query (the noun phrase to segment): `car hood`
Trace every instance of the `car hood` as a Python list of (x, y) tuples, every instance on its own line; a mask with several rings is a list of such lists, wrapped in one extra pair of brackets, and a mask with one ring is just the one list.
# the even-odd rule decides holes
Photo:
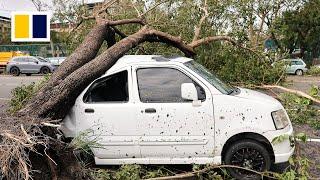
[(282, 107), (281, 103), (279, 101), (272, 97), (263, 93), (256, 91), (244, 88), (239, 88), (241, 92), (234, 96), (236, 97), (243, 98), (250, 100), (259, 102), (263, 103), (274, 104), (275, 106), (279, 106), (280, 105)]

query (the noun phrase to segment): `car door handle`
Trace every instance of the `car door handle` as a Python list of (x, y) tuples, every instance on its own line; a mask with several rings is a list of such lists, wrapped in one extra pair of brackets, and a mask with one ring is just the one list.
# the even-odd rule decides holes
[(85, 109), (85, 113), (94, 113), (94, 109)]
[(147, 108), (146, 110), (145, 108), (145, 113), (156, 113), (156, 109), (152, 108)]

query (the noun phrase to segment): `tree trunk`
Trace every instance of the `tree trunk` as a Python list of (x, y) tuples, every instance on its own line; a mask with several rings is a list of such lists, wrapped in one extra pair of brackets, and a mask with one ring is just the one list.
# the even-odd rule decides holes
[(49, 99), (48, 93), (57, 85), (61, 83), (67, 76), (90, 61), (95, 58), (100, 48), (104, 41), (104, 40), (109, 39), (108, 43), (109, 42), (114, 42), (114, 43), (109, 45), (111, 46), (116, 42), (112, 41), (108, 37), (108, 32), (107, 25), (103, 23), (97, 25), (92, 29), (78, 48), (70, 55), (52, 75), (49, 80), (45, 85), (29, 102), (26, 107), (19, 111), (18, 115), (23, 115), (28, 114), (30, 110), (36, 111), (42, 104), (41, 104)]
[[(59, 71), (55, 73), (48, 83), (33, 99), (19, 114), (27, 114), (36, 117), (48, 117), (56, 119), (64, 117), (72, 106), (75, 100), (85, 87), (86, 87), (95, 79), (102, 75), (111, 67), (115, 64), (117, 60), (134, 47), (146, 41), (153, 42), (163, 42), (178, 48), (188, 56), (191, 56), (195, 54), (191, 47), (183, 43), (181, 39), (167, 34), (165, 33), (144, 27), (138, 32), (123, 39), (108, 49), (100, 55), (91, 61), (85, 64), (88, 61), (93, 57), (94, 53), (84, 53), (89, 55), (86, 56), (82, 55), (82, 63), (75, 61), (80, 58), (69, 58)], [(82, 46), (76, 51), (81, 51), (81, 49), (88, 50), (87, 47)], [(73, 64), (78, 65), (82, 64), (82, 66), (76, 69)], [(64, 71), (68, 71), (70, 73), (67, 77)], [(76, 53), (83, 54), (83, 53), (75, 52), (73, 56), (77, 56)], [(56, 84), (53, 80), (58, 81)], [(90, 41), (87, 42), (91, 45)]]

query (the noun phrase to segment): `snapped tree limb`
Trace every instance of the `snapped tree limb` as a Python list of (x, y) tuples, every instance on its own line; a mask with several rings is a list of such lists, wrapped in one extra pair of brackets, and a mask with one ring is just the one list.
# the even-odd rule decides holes
[(270, 89), (270, 88), (274, 88), (279, 89), (286, 92), (292, 93), (297, 95), (311, 100), (317, 104), (320, 104), (320, 100), (313, 97), (309, 95), (308, 94), (301, 91), (296, 90), (283, 87), (284, 86), (274, 85), (263, 85), (260, 87)]

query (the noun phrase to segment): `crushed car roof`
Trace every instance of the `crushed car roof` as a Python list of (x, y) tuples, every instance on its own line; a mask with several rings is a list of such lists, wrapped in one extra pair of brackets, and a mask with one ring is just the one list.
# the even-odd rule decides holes
[(109, 72), (117, 69), (120, 68), (124, 67), (128, 65), (139, 64), (161, 63), (175, 62), (176, 63), (183, 63), (194, 60), (186, 57), (182, 57), (176, 56), (168, 57), (160, 55), (126, 55), (122, 57), (121, 57), (110, 70), (108, 70)]

